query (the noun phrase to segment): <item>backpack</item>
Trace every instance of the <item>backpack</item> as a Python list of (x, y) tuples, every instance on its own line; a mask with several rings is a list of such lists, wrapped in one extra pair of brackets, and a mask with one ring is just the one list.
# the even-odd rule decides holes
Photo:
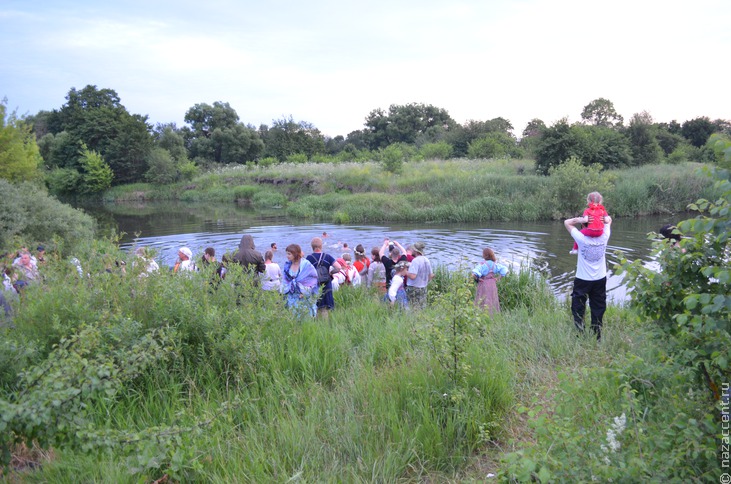
[(324, 284), (329, 283), (331, 279), (328, 266), (323, 266), (322, 261), (325, 254), (321, 254), (321, 256), (316, 265), (318, 284)]

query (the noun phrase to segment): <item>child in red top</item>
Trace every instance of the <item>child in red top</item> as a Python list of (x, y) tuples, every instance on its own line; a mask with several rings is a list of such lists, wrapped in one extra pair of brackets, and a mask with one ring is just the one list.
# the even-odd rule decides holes
[[(587, 195), (587, 207), (583, 213), (583, 216), (586, 217), (586, 222), (588, 225), (580, 231), (584, 235), (592, 237), (598, 237), (603, 234), (604, 226), (604, 217), (609, 215), (603, 205), (603, 196), (598, 192), (593, 192)], [(577, 254), (578, 246), (574, 241), (574, 245), (569, 254)]]

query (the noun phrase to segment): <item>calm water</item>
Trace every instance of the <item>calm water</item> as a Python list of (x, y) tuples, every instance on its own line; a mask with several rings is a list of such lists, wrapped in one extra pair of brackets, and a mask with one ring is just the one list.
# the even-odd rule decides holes
[[(82, 207), (98, 220), (102, 226), (124, 232), (120, 245), (127, 250), (141, 245), (156, 249), (163, 264), (173, 266), (179, 246), (188, 246), (193, 250), (195, 259), (199, 259), (204, 247), (213, 246), (219, 259), (222, 254), (235, 251), (243, 234), (252, 235), (257, 249), (264, 253), (274, 241), (279, 247), (274, 259), (281, 264), (285, 261), (284, 248), (291, 243), (298, 243), (308, 254), (312, 237), (328, 232), (325, 251), (338, 256), (343, 252), (338, 243), (346, 242), (352, 248), (361, 243), (369, 253), (370, 248), (381, 245), (385, 236), (406, 246), (419, 240), (426, 243), (426, 255), (434, 264), (457, 268), (460, 264), (472, 266), (480, 260), (483, 246), (494, 248), (500, 262), (517, 269), (528, 264), (538, 268), (546, 275), (556, 294), (562, 297), (569, 294), (575, 271), (576, 256), (568, 254), (573, 241), (560, 221), (540, 222), (494, 222), (479, 224), (411, 224), (359, 225), (306, 224), (290, 220), (278, 213), (260, 213), (230, 204), (135, 203)], [(668, 215), (614, 220), (608, 255), (609, 270), (608, 289), (610, 298), (619, 303), (627, 298), (621, 277), (614, 275), (612, 269), (617, 260), (616, 251), (623, 251), (630, 260), (639, 258), (651, 263), (649, 256), (651, 242), (647, 240), (647, 232), (656, 231), (665, 223), (676, 223), (679, 218)]]

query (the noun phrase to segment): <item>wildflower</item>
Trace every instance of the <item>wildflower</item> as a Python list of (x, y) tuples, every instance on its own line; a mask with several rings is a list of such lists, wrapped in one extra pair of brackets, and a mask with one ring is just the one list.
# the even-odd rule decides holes
[[(609, 429), (607, 431), (606, 437), (607, 443), (606, 445), (602, 444), (601, 447), (602, 451), (606, 454), (613, 453), (619, 451), (621, 447), (621, 443), (616, 439), (622, 434), (626, 427), (626, 416), (624, 413), (618, 417), (614, 417), (613, 422)], [(608, 465), (611, 463), (608, 456), (604, 456), (604, 462)]]

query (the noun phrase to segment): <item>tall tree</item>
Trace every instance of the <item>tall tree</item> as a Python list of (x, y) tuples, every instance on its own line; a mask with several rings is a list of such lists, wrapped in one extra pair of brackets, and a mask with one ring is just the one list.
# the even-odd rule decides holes
[(686, 121), (682, 124), (681, 131), (682, 136), (688, 140), (693, 146), (700, 147), (704, 146), (711, 134), (715, 131), (715, 127), (708, 117), (701, 117)]
[(603, 98), (599, 98), (592, 101), (585, 106), (581, 114), (581, 118), (587, 123), (597, 126), (608, 127), (617, 127), (623, 125), (623, 117), (617, 113), (612, 102), (610, 100)]
[(309, 158), (316, 154), (325, 153), (325, 140), (319, 130), (309, 122), (303, 121), (297, 122), (291, 117), (274, 120), (271, 127), (262, 124), (259, 132), (265, 144), (265, 157), (275, 157), (281, 161), (285, 161), (288, 156), (299, 153), (304, 154)]
[(147, 123), (147, 116), (130, 114), (122, 104), (116, 92), (111, 89), (99, 89), (95, 86), (89, 85), (80, 90), (72, 88), (66, 96), (67, 102), (57, 111), (53, 111), (47, 118), (46, 124), (49, 131), (56, 136), (65, 131), (69, 135), (64, 141), (64, 150), (56, 149), (53, 165), (65, 167), (75, 167), (79, 165), (79, 146), (83, 143), (91, 151), (97, 152), (109, 165), (114, 174), (114, 183), (127, 183), (141, 180), (146, 168), (145, 157), (152, 145), (151, 128)]
[(649, 113), (645, 112), (634, 114), (627, 129), (627, 136), (630, 142), (633, 158), (633, 164), (638, 165), (657, 163), (661, 160), (663, 152), (655, 136), (655, 129), (652, 118)]
[(191, 158), (196, 161), (223, 163), (243, 163), (254, 160), (262, 153), (264, 144), (254, 129), (239, 122), (239, 117), (235, 110), (227, 103), (214, 101), (213, 105), (202, 103), (195, 105), (187, 111), (184, 119), (190, 126), (181, 130), (188, 146)]
[(413, 144), (418, 136), (424, 133), (430, 128), (440, 126), (449, 129), (456, 127), (456, 123), (445, 109), (419, 103), (413, 103), (404, 105), (391, 105), (387, 113), (379, 108), (374, 110), (367, 116), (364, 124), (369, 134), (369, 144), (371, 149), (378, 149), (397, 142)]
[(0, 177), (12, 181), (24, 181), (37, 179), (40, 173), (38, 169), (41, 163), (41, 158), (36, 140), (29, 126), (23, 120), (18, 118), (15, 112), (6, 116), (7, 100), (3, 99), (0, 103)]

